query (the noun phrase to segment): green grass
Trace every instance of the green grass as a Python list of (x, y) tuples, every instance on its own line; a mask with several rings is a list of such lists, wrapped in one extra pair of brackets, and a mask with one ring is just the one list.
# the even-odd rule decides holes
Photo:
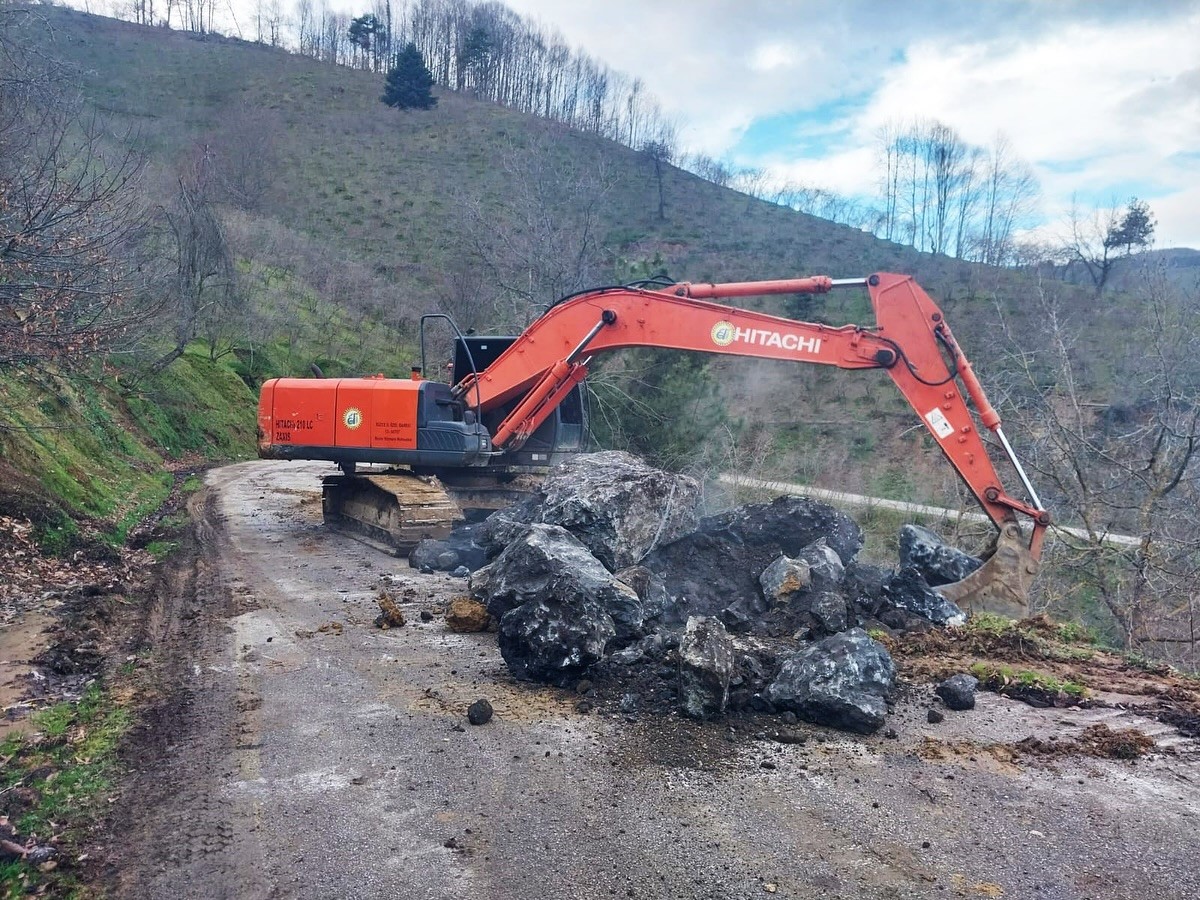
[[(144, 380), (132, 394), (118, 375), (0, 372), (0, 404), (9, 427), (0, 431), (0, 454), (8, 464), (37, 478), (44, 494), (66, 514), (52, 514), (37, 524), (36, 537), (44, 552), (61, 555), (77, 546), (80, 535), (78, 520), (89, 520), (112, 544), (121, 545), (132, 527), (161, 506), (173, 489), (175, 479), (167, 464), (185, 457), (214, 461), (244, 458), (252, 455), (256, 398), (234, 369), (232, 356), (214, 362), (200, 346), (192, 347), (162, 375)], [(203, 483), (192, 477), (193, 490)]]
[[(79, 701), (61, 703), (34, 715), (30, 734), (16, 733), (0, 744), (0, 759), (6, 760), (0, 779), (0, 790), (20, 786), (30, 791), (35, 801), (14, 818), (18, 841), (33, 836), (40, 845), (53, 840), (61, 854), (68, 854), (96, 820), (114, 786), (118, 745), (131, 724), (132, 714), (98, 683), (91, 684)], [(31, 893), (66, 897), (79, 887), (72, 873), (61, 869), (44, 873), (20, 861), (0, 865), (0, 896), (17, 897)]]
[(1015, 669), (1009, 666), (982, 662), (976, 662), (970, 666), (970, 672), (988, 689), (1003, 693), (1015, 687), (1032, 689), (1053, 694), (1065, 694), (1072, 698), (1081, 699), (1089, 694), (1085, 684), (1071, 680), (1061, 680), (1049, 674), (1030, 669)]
[(152, 541), (147, 544), (145, 548), (156, 560), (160, 560), (164, 559), (177, 549), (179, 543), (175, 541)]

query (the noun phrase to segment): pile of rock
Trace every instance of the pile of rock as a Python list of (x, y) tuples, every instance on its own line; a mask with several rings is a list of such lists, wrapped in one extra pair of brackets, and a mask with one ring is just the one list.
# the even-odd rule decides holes
[[(701, 518), (698, 513), (699, 487), (693, 479), (651, 468), (627, 453), (607, 452), (581, 457), (555, 470), (545, 481), (541, 495), (459, 531), (446, 542), (427, 542), (414, 550), (413, 563), (471, 568), (470, 591), (498, 624), (500, 653), (516, 676), (570, 687), (583, 677), (608, 677), (645, 695), (669, 693), (688, 716), (707, 718), (742, 709), (795, 714), (811, 721), (868, 733), (882, 727), (896, 672), (886, 649), (863, 629), (929, 628), (963, 621), (963, 613), (935, 589), (977, 569), (979, 561), (945, 545), (927, 530), (908, 525), (901, 536), (901, 567), (895, 572), (856, 563), (863, 532), (851, 518), (827, 505), (806, 498), (786, 497)], [(621, 705), (639, 706), (639, 693), (629, 690)]]

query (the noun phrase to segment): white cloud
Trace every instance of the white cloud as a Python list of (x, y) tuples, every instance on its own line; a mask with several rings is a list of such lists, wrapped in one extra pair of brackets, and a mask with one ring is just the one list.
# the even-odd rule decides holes
[[(875, 177), (870, 150), (874, 129), (890, 119), (939, 118), (973, 143), (989, 144), (997, 132), (1005, 132), (1017, 153), (1034, 164), (1044, 185), (1048, 211), (1065, 208), (1073, 191), (1122, 196), (1130, 184), (1144, 184), (1163, 193), (1149, 198), (1159, 218), (1162, 243), (1200, 245), (1200, 216), (1188, 215), (1184, 201), (1200, 176), (1196, 162), (1170, 162), (1171, 155), (1200, 150), (1200, 2), (1164, 2), (1145, 8), (1106, 2), (880, 3), (726, 2), (665, 0), (650, 4), (615, 0), (565, 5), (555, 0), (508, 0), (512, 6), (562, 30), (567, 39), (619, 69), (641, 77), (667, 110), (685, 117), (684, 141), (692, 148), (718, 156), (730, 150), (756, 120), (814, 109), (835, 99), (866, 95), (865, 107), (829, 131), (828, 145), (818, 158), (786, 158), (786, 146), (745, 163), (769, 165), (776, 174), (842, 191), (871, 191)], [(1070, 161), (1080, 161), (1078, 171), (1064, 172)]]

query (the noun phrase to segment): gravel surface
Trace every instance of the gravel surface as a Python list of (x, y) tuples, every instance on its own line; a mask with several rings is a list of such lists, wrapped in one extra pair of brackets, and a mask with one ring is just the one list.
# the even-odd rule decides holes
[[(888, 724), (897, 737), (858, 738), (804, 725), (805, 743), (762, 741), (742, 725), (577, 712), (577, 693), (513, 682), (499, 657), (494, 634), (452, 634), (441, 616), (448, 599), (465, 592), (465, 580), (411, 571), (406, 565), (321, 526), (318, 465), (254, 462), (211, 471), (208, 490), (193, 501), (197, 536), (181, 552), (145, 632), (160, 661), (163, 695), (130, 755), (135, 768), (113, 810), (113, 894), (133, 898), (674, 898), (827, 897), (1194, 898), (1200, 895), (1200, 860), (1189, 840), (1200, 825), (1200, 765), (1189, 741), (1133, 763), (1067, 757), (1032, 766), (988, 748), (991, 742), (1074, 734), (1103, 715), (1114, 728), (1153, 724), (1112, 710), (1041, 710), (985, 693), (974, 710), (927, 722), (932, 686), (903, 696)], [(384, 631), (373, 627), (381, 581), (392, 589), (409, 624)], [(466, 709), (484, 697), (495, 710), (487, 725), (469, 726)]]

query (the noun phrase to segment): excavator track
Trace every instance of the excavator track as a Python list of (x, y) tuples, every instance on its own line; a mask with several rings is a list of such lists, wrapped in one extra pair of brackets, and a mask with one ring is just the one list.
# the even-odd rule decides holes
[(323, 513), (326, 524), (393, 555), (407, 555), (422, 539), (442, 539), (464, 520), (463, 512), (437, 479), (394, 470), (385, 474), (341, 475), (326, 477), (323, 482)]

